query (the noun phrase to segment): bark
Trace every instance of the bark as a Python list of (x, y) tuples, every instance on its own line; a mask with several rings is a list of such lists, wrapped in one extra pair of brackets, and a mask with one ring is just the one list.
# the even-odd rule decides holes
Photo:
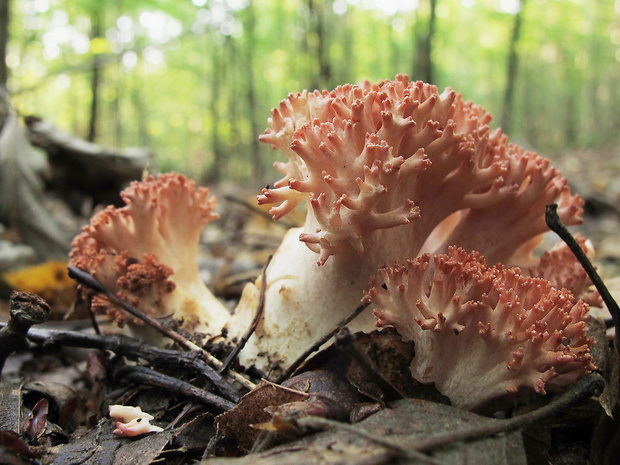
[(48, 187), (54, 190), (77, 213), (81, 213), (85, 198), (91, 198), (93, 205), (104, 204), (119, 204), (120, 199), (118, 193), (131, 181), (140, 179), (146, 166), (154, 166), (154, 155), (150, 149), (137, 147), (124, 149), (103, 147), (76, 137), (59, 129), (46, 121), (31, 116), (25, 118), (28, 140), (33, 146), (43, 149), (47, 154), (52, 169), (47, 181)]
[(500, 123), (504, 133), (509, 134), (511, 129), (511, 116), (513, 112), (513, 104), (515, 87), (518, 71), (518, 43), (520, 38), (524, 9), (526, 0), (520, 0), (519, 5), (519, 11), (515, 14), (511, 37), (509, 45), (508, 58), (506, 76), (506, 85), (504, 93), (502, 113)]

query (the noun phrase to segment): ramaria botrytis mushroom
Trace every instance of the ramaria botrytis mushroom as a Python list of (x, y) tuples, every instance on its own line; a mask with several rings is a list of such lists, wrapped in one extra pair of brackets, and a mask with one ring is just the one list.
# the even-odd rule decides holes
[[(69, 264), (89, 273), (108, 289), (138, 308), (154, 317), (172, 316), (183, 321), (184, 329), (218, 335), (231, 314), (211, 293), (200, 278), (197, 260), (200, 235), (204, 226), (219, 216), (214, 212), (215, 198), (209, 196), (208, 188), (198, 187), (184, 176), (169, 172), (140, 182), (134, 182), (120, 194), (127, 205), (121, 208), (109, 207), (94, 216), (89, 223), (73, 241)], [(122, 322), (124, 317), (106, 298), (94, 297), (93, 308), (107, 312)]]
[[(509, 143), (500, 130), (489, 130), (490, 115), (479, 106), (463, 101), (461, 96), (448, 88), (440, 94), (435, 86), (409, 80), (401, 74), (393, 81), (341, 86), (332, 91), (291, 93), (272, 113), (270, 126), (260, 139), (285, 153), (289, 161), (274, 165), (285, 176), (257, 198), (260, 204), (274, 203), (271, 213), (276, 221), (307, 199), (307, 218), (303, 228), (290, 229), (268, 267), (264, 317), (239, 358), (244, 365), (254, 365), (272, 375), (291, 364), (312, 343), (358, 305), (367, 279), (383, 264), (414, 258), (422, 252), (440, 253), (455, 245), (479, 251), (492, 263), (536, 265), (530, 251), (545, 231), (544, 206), (559, 199), (559, 215), (566, 225), (580, 223), (582, 199), (571, 195), (564, 179), (544, 158)], [(257, 308), (259, 283), (247, 287), (227, 330), (232, 337), (243, 335)], [(373, 321), (369, 311), (352, 323), (352, 330), (372, 330)]]
[(415, 341), (415, 354), (411, 367), (412, 376), (420, 382), (431, 383), (458, 408), (473, 409), (497, 398), (529, 388), (543, 395), (548, 388), (565, 388), (595, 368), (589, 350), (593, 341), (587, 334), (588, 305), (581, 300), (575, 302), (572, 294), (566, 289), (558, 289), (542, 278), (523, 277), (518, 269), (508, 269), (500, 265), (490, 268), (479, 253), (467, 254), (464, 250), (451, 247), (447, 253), (431, 258), (429, 253), (408, 261), (406, 265), (385, 266), (379, 272), (381, 279), (373, 278), (365, 299), (376, 306), (374, 311), (378, 326), (394, 326), (405, 341)]

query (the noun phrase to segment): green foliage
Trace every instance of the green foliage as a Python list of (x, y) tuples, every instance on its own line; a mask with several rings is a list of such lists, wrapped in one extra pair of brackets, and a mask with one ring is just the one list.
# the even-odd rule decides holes
[[(350, 0), (221, 0), (132, 0), (101, 2), (94, 0), (25, 0), (12, 2), (11, 37), (7, 57), (14, 104), (22, 114), (35, 114), (85, 138), (88, 133), (94, 63), (99, 63), (100, 79), (97, 119), (97, 142), (106, 145), (149, 145), (156, 151), (161, 170), (173, 169), (208, 178), (251, 179), (262, 185), (276, 176), (268, 168), (279, 156), (255, 140), (265, 127), (270, 109), (289, 93), (316, 86), (331, 88), (341, 83), (390, 78), (397, 73), (412, 73), (418, 36), (427, 32), (428, 0), (421, 0), (418, 9), (386, 11), (393, 2)], [(519, 60), (511, 139), (543, 150), (617, 143), (620, 114), (618, 79), (620, 75), (620, 2), (609, 0), (528, 0), (524, 6), (521, 36), (518, 45)], [(437, 0), (436, 32), (431, 42), (435, 81), (440, 88), (449, 86), (488, 109), (498, 119), (502, 109), (509, 42), (517, 0)]]

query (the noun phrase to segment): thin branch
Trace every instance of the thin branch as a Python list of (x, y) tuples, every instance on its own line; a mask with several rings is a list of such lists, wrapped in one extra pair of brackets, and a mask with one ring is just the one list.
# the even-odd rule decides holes
[(142, 384), (143, 383), (165, 389), (168, 392), (174, 392), (200, 401), (222, 412), (235, 408), (236, 404), (195, 386), (187, 382), (158, 372), (142, 366), (126, 366), (117, 371), (117, 378)]
[(32, 342), (41, 346), (45, 351), (58, 346), (65, 347), (74, 347), (107, 350), (134, 361), (143, 360), (153, 366), (160, 366), (164, 365), (178, 367), (186, 367), (190, 369), (197, 375), (212, 383), (222, 396), (233, 402), (238, 402), (240, 397), (237, 391), (219, 374), (202, 359), (200, 354), (194, 351), (183, 351), (167, 349), (152, 346), (133, 338), (122, 335), (95, 335), (74, 331), (62, 331), (33, 328), (29, 332), (27, 337)]
[(225, 373), (228, 370), (229, 366), (238, 354), (245, 346), (247, 342), (255, 330), (263, 315), (265, 303), (266, 281), (266, 270), (272, 258), (271, 254), (262, 270), (261, 277), (261, 284), (259, 302), (253, 319), (249, 327), (246, 332), (238, 342), (237, 344), (224, 361), (222, 365), (217, 371), (221, 374)]
[(348, 315), (346, 317), (320, 338), (310, 347), (300, 355), (297, 359), (275, 383), (280, 384), (287, 379), (296, 374), (297, 370), (303, 363), (313, 352), (317, 351), (328, 341), (345, 326), (362, 313), (370, 304), (368, 303), (361, 304)]
[[(205, 360), (217, 369), (222, 366), (222, 362), (196, 344), (182, 336), (182, 335), (164, 326), (156, 319), (142, 312), (106, 289), (102, 284), (89, 274), (75, 267), (68, 267), (69, 275), (73, 279), (97, 292), (106, 296), (110, 301), (137, 318), (152, 326), (166, 336), (190, 350), (196, 351), (201, 353)], [(256, 385), (235, 371), (229, 369), (229, 374), (233, 379), (241, 384), (248, 389), (255, 389)]]
[(575, 239), (561, 221), (557, 212), (558, 204), (551, 204), (546, 206), (545, 219), (548, 227), (562, 239), (570, 249), (586, 272), (602, 298), (610, 313), (614, 321), (616, 347), (620, 347), (620, 330), (620, 308), (587, 256)]
[(446, 433), (431, 437), (425, 438), (410, 446), (417, 450), (427, 450), (455, 442), (481, 438), (492, 435), (511, 432), (527, 426), (535, 421), (565, 412), (603, 390), (605, 386), (605, 381), (599, 374), (593, 373), (581, 379), (567, 391), (543, 407), (522, 415), (503, 420), (496, 420), (491, 423), (468, 429)]
[(315, 416), (308, 416), (297, 419), (297, 424), (303, 428), (322, 429), (320, 430), (337, 429), (346, 431), (373, 443), (379, 445), (392, 452), (393, 457), (400, 457), (425, 463), (440, 465), (441, 463), (422, 453), (416, 450), (411, 450), (391, 440), (379, 436), (375, 433), (371, 431), (367, 431), (355, 425)]

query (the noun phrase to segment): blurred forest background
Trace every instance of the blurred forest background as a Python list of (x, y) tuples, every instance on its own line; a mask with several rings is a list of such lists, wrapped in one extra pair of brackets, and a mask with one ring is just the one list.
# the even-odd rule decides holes
[(0, 0), (0, 50), (6, 55), (0, 59), (0, 81), (6, 82), (15, 108), (21, 115), (36, 115), (71, 133), (107, 147), (145, 146), (154, 149), (159, 171), (177, 170), (203, 180), (256, 181), (259, 185), (276, 178), (269, 166), (281, 156), (256, 140), (266, 126), (270, 109), (289, 93), (307, 89), (330, 89), (345, 82), (376, 81), (401, 73), (436, 84), (441, 89), (448, 86), (487, 108), (512, 140), (547, 155), (569, 149), (607, 149), (618, 144), (620, 120), (620, 0), (64, 0)]

